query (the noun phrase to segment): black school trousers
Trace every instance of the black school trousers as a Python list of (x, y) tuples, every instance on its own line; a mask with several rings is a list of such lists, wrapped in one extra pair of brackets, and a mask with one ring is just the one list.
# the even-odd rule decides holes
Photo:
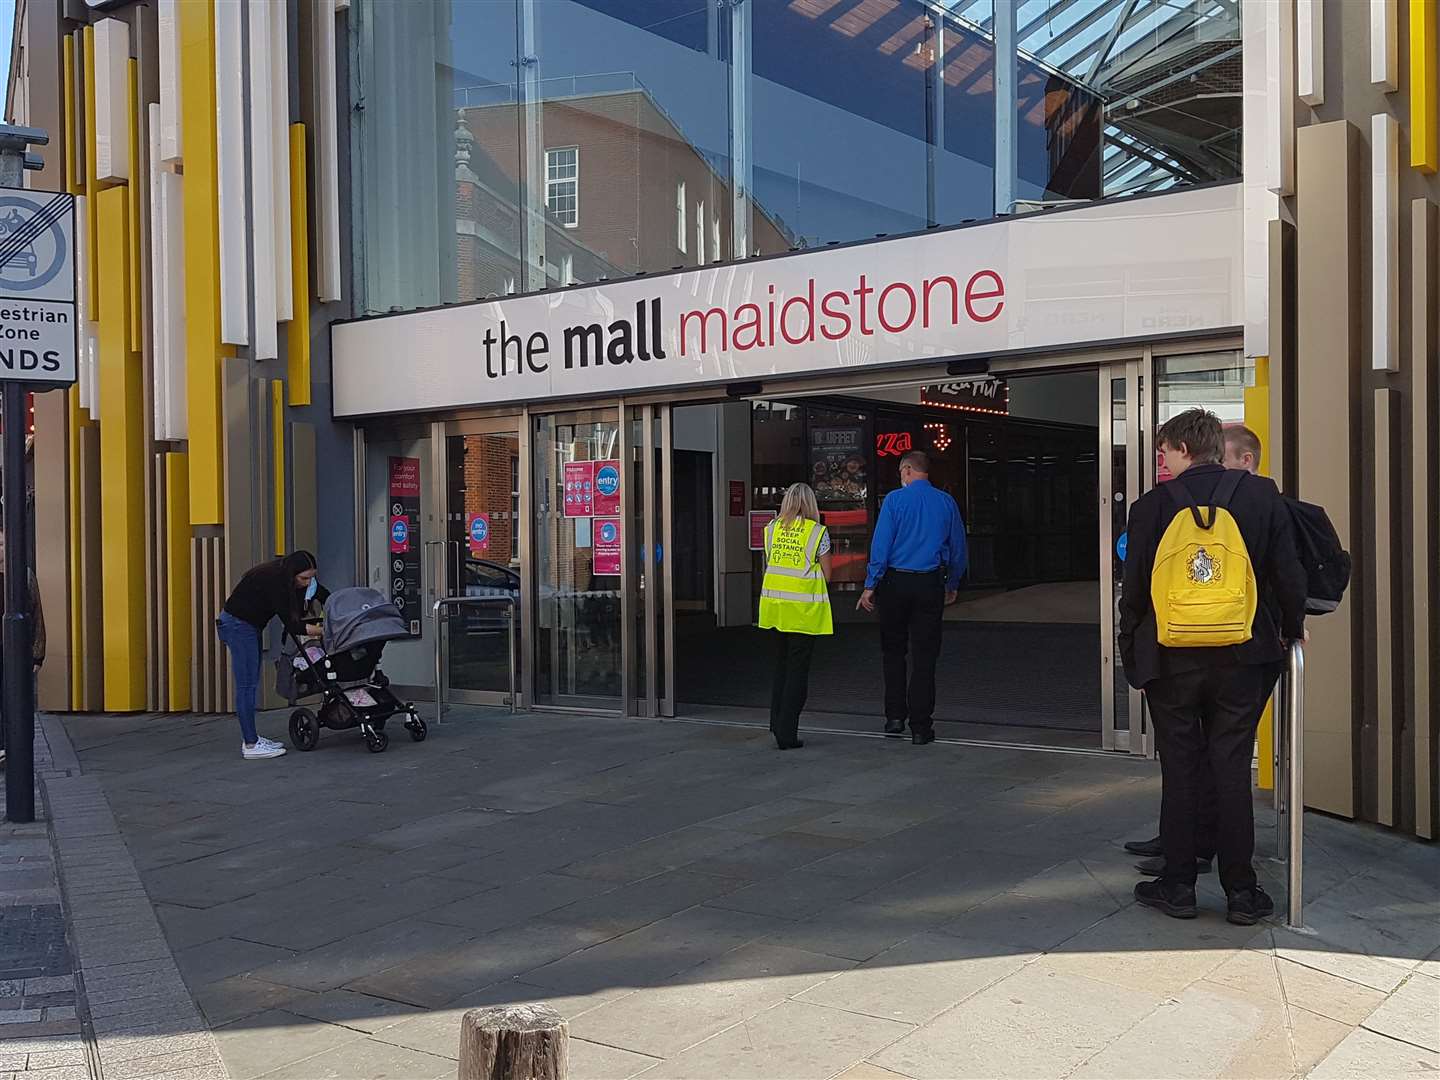
[(775, 663), (771, 700), (770, 729), (779, 745), (789, 745), (798, 740), (799, 718), (807, 699), (809, 674), (816, 639), (815, 635), (771, 630)]
[(877, 596), (882, 646), (886, 720), (892, 723), (909, 723), (912, 734), (925, 734), (932, 729), (936, 695), (935, 680), (943, 623), (945, 592), (944, 572), (938, 569), (928, 573), (887, 572), (879, 584)]
[(1201, 829), (1201, 797), (1207, 778), (1213, 782), (1215, 851), (1221, 883), (1228, 895), (1256, 888), (1257, 881), (1253, 866), (1254, 824), (1250, 769), (1257, 724), (1274, 681), (1272, 671), (1261, 665), (1233, 665), (1213, 667), (1154, 680), (1145, 687), (1147, 704), (1154, 723), (1162, 769), (1161, 841), (1165, 860), (1164, 880), (1193, 885), (1196, 879), (1195, 861)]

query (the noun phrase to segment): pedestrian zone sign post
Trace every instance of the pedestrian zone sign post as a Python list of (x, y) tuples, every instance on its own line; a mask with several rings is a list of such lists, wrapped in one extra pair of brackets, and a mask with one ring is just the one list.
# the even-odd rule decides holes
[(0, 124), (0, 185), (0, 217), (0, 410), (3, 421), (3, 526), (6, 539), (3, 631), (0, 635), (0, 671), (5, 731), (5, 817), (12, 823), (31, 822), (35, 816), (33, 757), (34, 698), (31, 671), (32, 617), (28, 590), (29, 552), (26, 467), (27, 401), (29, 394), (73, 385), (78, 377), (78, 330), (75, 259), (75, 199), (69, 194), (23, 188), (24, 170), (41, 168), (41, 162), (27, 147), (49, 142), (45, 131)]

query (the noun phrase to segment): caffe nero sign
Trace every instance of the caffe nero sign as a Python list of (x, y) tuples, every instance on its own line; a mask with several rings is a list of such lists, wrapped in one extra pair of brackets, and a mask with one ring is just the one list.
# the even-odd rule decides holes
[(1241, 322), (1241, 190), (1236, 186), (1204, 189), (866, 244), (537, 294), (342, 323), (332, 327), (336, 416), (354, 416), (632, 392), (885, 365), (1153, 335), (1157, 326), (1227, 329)]

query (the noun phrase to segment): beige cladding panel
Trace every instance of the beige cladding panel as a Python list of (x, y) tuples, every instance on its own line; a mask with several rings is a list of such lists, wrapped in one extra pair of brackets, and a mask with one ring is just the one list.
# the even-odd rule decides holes
[(293, 548), (314, 552), (318, 549), (319, 530), (317, 510), (317, 468), (315, 427), (309, 423), (292, 422), (290, 431), (291, 447), (291, 464), (290, 477), (292, 534)]
[[(1359, 434), (1351, 410), (1359, 363), (1360, 243), (1359, 139), (1357, 130), (1346, 121), (1302, 127), (1297, 133), (1297, 295), (1298, 357), (1296, 446), (1300, 497), (1327, 507), (1345, 546), (1355, 552), (1352, 518), (1354, 483), (1351, 449)], [(1351, 817), (1357, 812), (1354, 794), (1354, 629), (1356, 590), (1353, 586), (1337, 611), (1311, 623), (1312, 640), (1308, 649), (1304, 763), (1308, 806)]]
[(1405, 638), (1395, 632), (1395, 549), (1401, 538), (1397, 515), (1400, 505), (1396, 470), (1399, 462), (1400, 414), (1399, 391), (1386, 386), (1373, 389), (1373, 413), (1375, 452), (1373, 458), (1374, 511), (1374, 546), (1371, 578), (1376, 630), (1375, 652), (1376, 692), (1372, 709), (1367, 709), (1366, 724), (1375, 726), (1377, 745), (1377, 789), (1376, 820), (1385, 825), (1395, 826), (1396, 768), (1399, 758), (1399, 739), (1404, 709), (1396, 711), (1397, 674), (1396, 669)]

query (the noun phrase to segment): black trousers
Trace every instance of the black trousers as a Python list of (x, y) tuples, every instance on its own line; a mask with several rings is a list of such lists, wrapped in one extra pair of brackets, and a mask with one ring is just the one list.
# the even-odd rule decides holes
[(924, 734), (932, 729), (935, 703), (935, 675), (942, 633), (944, 606), (944, 578), (941, 570), (926, 574), (915, 574), (892, 571), (884, 576), (877, 590), (882, 645), (886, 720), (892, 722), (909, 722), (913, 734)]
[(1210, 668), (1156, 680), (1146, 686), (1146, 698), (1155, 727), (1162, 768), (1161, 840), (1165, 859), (1164, 879), (1193, 885), (1196, 878), (1195, 860), (1201, 837), (1202, 792), (1208, 779), (1213, 785), (1213, 838), (1221, 883), (1228, 895), (1257, 887), (1253, 865), (1254, 825), (1250, 770), (1257, 724), (1274, 679), (1264, 667), (1251, 665)]
[(799, 719), (808, 695), (808, 680), (815, 642), (815, 635), (771, 630), (774, 645), (775, 667), (771, 699), (770, 728), (778, 744), (790, 744), (798, 739)]

